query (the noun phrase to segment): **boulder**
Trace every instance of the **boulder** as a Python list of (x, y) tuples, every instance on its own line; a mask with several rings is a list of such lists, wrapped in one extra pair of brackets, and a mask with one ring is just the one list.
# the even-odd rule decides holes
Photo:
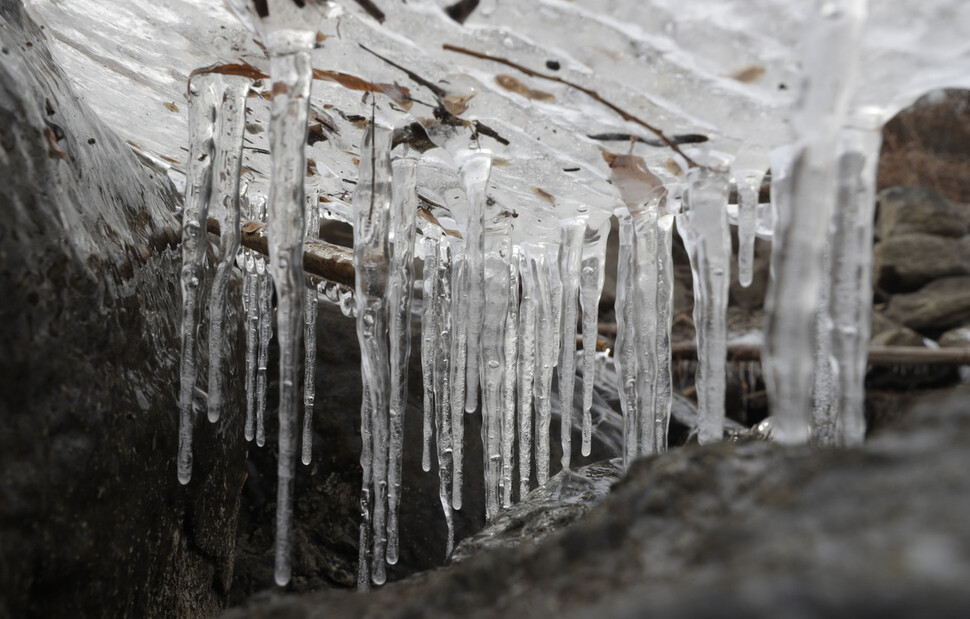
[(886, 330), (871, 338), (871, 345), (884, 347), (895, 346), (920, 347), (925, 346), (924, 337), (915, 331), (904, 326), (901, 326)]
[(878, 239), (884, 241), (893, 237), (911, 234), (926, 234), (958, 238), (967, 234), (967, 223), (961, 211), (948, 200), (930, 188), (913, 186), (901, 186), (884, 189), (878, 194), (877, 211), (875, 231)]
[(965, 325), (947, 331), (940, 336), (938, 342), (941, 347), (948, 348), (966, 348), (970, 347), (970, 327)]
[(680, 449), (636, 462), (608, 496), (574, 523), (540, 539), (486, 550), (460, 563), (365, 593), (327, 592), (262, 600), (224, 614), (227, 619), (262, 617), (378, 617), (451, 616), (488, 617), (723, 617), (726, 613), (754, 617), (903, 617), (918, 616), (963, 617), (970, 601), (966, 583), (970, 576), (970, 530), (965, 525), (970, 508), (970, 420), (966, 390), (919, 405), (857, 450), (819, 450), (757, 442)]
[[(0, 177), (4, 182), (3, 215), (0, 225), (0, 579), (0, 617), (63, 616), (206, 616), (223, 609), (232, 577), (237, 507), (245, 473), (242, 416), (228, 411), (217, 424), (210, 424), (202, 413), (196, 425), (194, 475), (187, 487), (177, 481), (180, 300), (179, 200), (163, 171), (144, 167), (129, 148), (82, 102), (49, 54), (43, 32), (28, 18), (19, 2), (1, 2), (0, 7)], [(241, 393), (238, 375), (230, 372), (226, 392)], [(229, 396), (226, 411), (243, 410), (239, 397)], [(229, 346), (227, 366), (242, 360), (236, 347)], [(229, 313), (227, 324), (238, 324), (238, 315)], [(239, 286), (230, 291), (239, 305)]]
[(909, 292), (916, 290), (929, 282), (942, 277), (970, 274), (970, 237), (958, 238), (943, 237), (922, 233), (913, 233), (889, 238), (875, 245), (873, 270), (875, 287), (888, 293)]
[(920, 332), (940, 332), (961, 325), (970, 320), (970, 277), (949, 277), (934, 281), (916, 292), (896, 295), (890, 299), (886, 312), (888, 317)]

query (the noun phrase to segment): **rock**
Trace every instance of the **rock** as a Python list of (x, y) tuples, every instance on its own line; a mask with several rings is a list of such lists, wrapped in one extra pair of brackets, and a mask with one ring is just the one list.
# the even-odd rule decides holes
[(958, 391), (946, 399), (926, 402), (871, 439), (863, 449), (824, 451), (759, 442), (689, 448), (638, 461), (607, 497), (577, 522), (537, 542), (487, 551), (455, 565), (363, 594), (328, 592), (263, 600), (225, 614), (226, 619), (265, 617), (410, 617), (414, 616), (523, 617), (723, 617), (726, 609), (741, 616), (909, 617), (925, 613), (945, 617), (963, 617), (970, 600), (965, 584), (970, 577), (970, 530), (964, 525), (970, 509), (970, 417), (967, 413), (967, 391)]
[(461, 542), (452, 553), (451, 564), (464, 561), (482, 552), (498, 548), (513, 548), (522, 544), (532, 544), (576, 521), (607, 496), (611, 487), (623, 474), (619, 459), (595, 463), (570, 471), (561, 471), (548, 480), (546, 484), (530, 492), (524, 500), (504, 510), (481, 531)]
[(883, 332), (897, 329), (902, 326), (885, 316), (884, 312), (877, 310), (873, 310), (871, 318), (871, 326), (870, 337), (873, 338)]
[(947, 331), (940, 336), (938, 342), (941, 347), (948, 348), (965, 348), (970, 347), (970, 327), (966, 326), (962, 326)]
[[(210, 424), (203, 413), (196, 427), (194, 477), (187, 487), (177, 482), (178, 419), (176, 397), (178, 383), (180, 300), (179, 200), (163, 172), (144, 167), (124, 142), (111, 132), (80, 99), (49, 54), (43, 34), (15, 1), (0, 5), (0, 176), (4, 183), (3, 216), (0, 226), (0, 611), (0, 617), (57, 616), (208, 616), (224, 607), (232, 575), (237, 506), (244, 476), (245, 451), (241, 415), (225, 414), (219, 424)], [(227, 388), (239, 392), (238, 374), (229, 375)], [(229, 411), (241, 409), (238, 396), (225, 402)], [(226, 364), (241, 360), (232, 346)], [(238, 285), (231, 291), (239, 303)]]
[(970, 277), (950, 277), (934, 281), (916, 292), (896, 295), (891, 298), (886, 311), (887, 316), (913, 329), (923, 332), (940, 332), (960, 325), (970, 320)]
[(874, 245), (874, 282), (877, 288), (891, 293), (915, 291), (932, 280), (949, 276), (970, 274), (970, 236), (959, 239), (942, 237), (920, 233), (895, 236)]
[(899, 346), (920, 347), (925, 346), (924, 337), (918, 333), (904, 326), (898, 327), (883, 331), (871, 339), (871, 345), (876, 346)]
[(967, 224), (960, 210), (929, 187), (900, 186), (884, 189), (878, 194), (877, 213), (875, 230), (877, 238), (884, 241), (894, 237), (912, 234), (926, 234), (958, 238), (967, 234)]

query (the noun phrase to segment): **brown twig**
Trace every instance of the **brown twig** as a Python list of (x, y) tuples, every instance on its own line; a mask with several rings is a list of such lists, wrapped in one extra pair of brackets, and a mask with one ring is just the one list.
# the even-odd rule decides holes
[(596, 91), (558, 76), (541, 73), (506, 58), (449, 44), (444, 44), (443, 49), (485, 60), (496, 62), (515, 69), (529, 76), (562, 84), (578, 90), (614, 111), (624, 119), (640, 125), (652, 133), (671, 149), (683, 157), (691, 167), (701, 167), (696, 162), (682, 151), (676, 142), (667, 136), (660, 128), (645, 121), (605, 98)]

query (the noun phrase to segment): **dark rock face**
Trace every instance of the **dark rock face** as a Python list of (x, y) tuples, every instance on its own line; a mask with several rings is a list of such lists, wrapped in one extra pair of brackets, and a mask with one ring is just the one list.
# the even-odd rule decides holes
[[(186, 488), (176, 478), (179, 294), (178, 201), (164, 175), (150, 171), (79, 101), (47, 52), (42, 32), (23, 14), (20, 2), (0, 1), (0, 178), (4, 183), (3, 216), (0, 220), (0, 548), (0, 616), (187, 616), (211, 614), (224, 606), (232, 573), (235, 523), (245, 455), (239, 415), (227, 414), (219, 424), (198, 423), (196, 434), (195, 478)], [(239, 386), (234, 376), (227, 386)]]
[(790, 448), (758, 442), (678, 450), (636, 463), (608, 497), (577, 522), (537, 543), (485, 552), (456, 565), (363, 594), (333, 592), (275, 598), (230, 611), (225, 617), (391, 617), (436, 616), (694, 617), (753, 616), (858, 617), (963, 616), (970, 600), (965, 584), (970, 576), (970, 531), (965, 524), (970, 508), (970, 415), (966, 415), (966, 391), (918, 406), (894, 426), (885, 428), (861, 450), (832, 451)]

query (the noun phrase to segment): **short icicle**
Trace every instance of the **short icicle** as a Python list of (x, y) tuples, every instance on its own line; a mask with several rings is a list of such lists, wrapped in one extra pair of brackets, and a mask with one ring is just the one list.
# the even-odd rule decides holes
[(465, 247), (467, 258), (467, 352), (466, 359), (465, 399), (464, 407), (466, 412), (474, 412), (477, 408), (478, 401), (480, 346), (482, 323), (482, 309), (484, 302), (484, 241), (485, 231), (484, 218), (486, 206), (486, 190), (491, 170), (492, 156), (488, 151), (471, 150), (459, 154), (457, 158), (459, 173), (468, 201), (469, 209), (465, 235), (466, 242)]
[(214, 422), (220, 418), (223, 402), (223, 362), (226, 345), (225, 336), (225, 323), (227, 291), (241, 240), (240, 217), (240, 177), (246, 110), (246, 98), (252, 83), (251, 79), (237, 76), (223, 75), (221, 79), (222, 91), (216, 134), (216, 146), (211, 205), (220, 224), (220, 239), (218, 247), (218, 260), (210, 292), (208, 346), (209, 353), (208, 378), (208, 420)]
[(388, 297), (389, 317), (390, 375), (388, 483), (387, 562), (392, 565), (397, 563), (399, 554), (398, 512), (400, 499), (404, 433), (404, 416), (407, 403), (409, 364), (411, 349), (411, 311), (414, 275), (413, 265), (417, 204), (416, 183), (417, 157), (406, 144), (396, 149), (392, 158), (392, 199), (390, 217), (390, 255)]
[(595, 380), (595, 360), (598, 329), (599, 304), (605, 279), (605, 268), (606, 246), (610, 229), (610, 220), (606, 219), (598, 226), (589, 223), (586, 229), (583, 241), (580, 281), (580, 297), (582, 312), (583, 376), (582, 424), (583, 434), (582, 455), (589, 455), (591, 449), (593, 388)]
[[(571, 456), (572, 419), (575, 385), (576, 335), (578, 306), (583, 254), (583, 242), (587, 226), (587, 217), (568, 218), (560, 223), (560, 232), (559, 273), (562, 284), (560, 353), (559, 362), (559, 394), (561, 421), (560, 432), (562, 451), (561, 463), (563, 471), (570, 468)], [(582, 421), (582, 455), (589, 455), (591, 442), (591, 420), (584, 414)]]
[(696, 333), (698, 356), (697, 387), (699, 420), (698, 440), (702, 445), (722, 440), (725, 411), (727, 332), (726, 318), (730, 271), (731, 244), (726, 212), (728, 193), (727, 173), (714, 167), (693, 169), (688, 172), (685, 212), (677, 217), (677, 226), (688, 252), (693, 277), (694, 303), (693, 315)]
[(518, 330), (520, 337), (518, 348), (518, 363), (516, 380), (517, 404), (516, 410), (519, 439), (518, 447), (519, 455), (518, 467), (519, 473), (519, 501), (529, 493), (532, 462), (533, 396), (536, 362), (536, 304), (537, 292), (534, 279), (530, 276), (531, 262), (525, 252), (518, 250), (518, 264), (513, 264), (513, 268), (518, 268), (522, 289), (522, 296), (519, 308), (519, 317)]
[(218, 112), (222, 94), (221, 77), (209, 74), (197, 74), (190, 79), (188, 89), (189, 113), (189, 151), (185, 200), (182, 225), (182, 256), (181, 279), (182, 301), (180, 379), (179, 405), (180, 409), (178, 476), (181, 485), (189, 483), (192, 471), (192, 443), (195, 414), (193, 405), (197, 380), (197, 364), (198, 358), (197, 341), (200, 324), (200, 300), (205, 278), (205, 254), (208, 241), (206, 227), (213, 182), (213, 163), (216, 151), (216, 134), (218, 130)]
[[(304, 412), (302, 434), (302, 447), (301, 460), (304, 465), (310, 465), (312, 456), (313, 418), (315, 398), (316, 336), (316, 325), (318, 309), (318, 295), (312, 281), (307, 277), (307, 289), (304, 308), (304, 339), (305, 357), (304, 380)], [(314, 191), (307, 196), (306, 209), (306, 227), (305, 234), (307, 238), (315, 239), (319, 237), (319, 194)]]
[(361, 353), (361, 372), (364, 385), (361, 415), (361, 433), (363, 445), (361, 463), (364, 475), (362, 482), (362, 505), (369, 504), (372, 523), (362, 522), (363, 526), (370, 525), (372, 537), (372, 561), (370, 577), (375, 584), (383, 584), (386, 578), (386, 536), (390, 371), (389, 364), (387, 295), (392, 171), (390, 160), (391, 132), (372, 121), (366, 129), (362, 144), (358, 183), (353, 200), (355, 216), (354, 235), (354, 264), (356, 276), (357, 330)]
[(761, 185), (769, 163), (767, 151), (762, 146), (754, 144), (744, 144), (732, 162), (731, 169), (737, 188), (739, 249), (738, 250), (738, 275), (739, 283), (743, 288), (751, 285), (753, 278), (754, 249), (757, 227), (757, 210)]

